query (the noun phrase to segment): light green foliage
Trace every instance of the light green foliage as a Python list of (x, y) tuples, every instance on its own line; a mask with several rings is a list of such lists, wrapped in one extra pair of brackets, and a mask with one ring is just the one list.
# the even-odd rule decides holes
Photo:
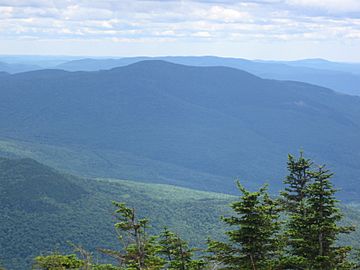
[(53, 255), (43, 256), (39, 256), (35, 258), (35, 262), (33, 266), (33, 269), (40, 270), (64, 270), (69, 269), (74, 270), (83, 269), (81, 268), (84, 264), (83, 261), (77, 258), (75, 254), (65, 255), (55, 254), (51, 254)]
[[(75, 270), (123, 270), (123, 268), (118, 267), (111, 264), (94, 264), (90, 261), (92, 261), (92, 257), (87, 257), (82, 259), (78, 258), (75, 254), (63, 255), (55, 253), (51, 255), (45, 256), (39, 256), (34, 259), (35, 263), (33, 265), (33, 270), (64, 270), (68, 269)], [(87, 252), (83, 249), (81, 249), (80, 253)], [(79, 252), (78, 248), (74, 249)]]
[(235, 229), (227, 232), (229, 242), (209, 241), (209, 251), (213, 253), (212, 260), (219, 263), (222, 269), (254, 269), (271, 269), (276, 266), (277, 262), (278, 248), (279, 244), (277, 238), (279, 228), (279, 210), (277, 202), (271, 199), (268, 194), (265, 186), (256, 192), (250, 192), (238, 183), (238, 187), (242, 194), (239, 200), (233, 203), (232, 207), (236, 214), (235, 216), (223, 218), (224, 222)]
[(91, 270), (122, 270), (122, 268), (109, 264), (99, 264), (101, 265), (96, 265), (91, 268)]

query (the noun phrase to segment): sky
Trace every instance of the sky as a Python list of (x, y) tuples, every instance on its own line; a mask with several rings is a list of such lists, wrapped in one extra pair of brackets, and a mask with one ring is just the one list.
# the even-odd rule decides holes
[(360, 0), (242, 0), (238, 1), (226, 0), (185, 0), (181, 1), (169, 0), (158, 1), (154, 0), (87, 0), (0, 0), (0, 54), (108, 56), (141, 56), (190, 55), (212, 55), (253, 59), (282, 60), (309, 58), (322, 58), (339, 61), (360, 62)]

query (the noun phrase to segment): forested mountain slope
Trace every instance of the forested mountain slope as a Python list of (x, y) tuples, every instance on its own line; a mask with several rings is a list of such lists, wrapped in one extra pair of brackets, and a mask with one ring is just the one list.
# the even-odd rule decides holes
[(160, 231), (165, 225), (176, 231), (193, 244), (202, 245), (208, 236), (219, 237), (223, 230), (219, 216), (229, 211), (228, 204), (235, 198), (228, 195), (202, 192), (163, 185), (135, 183), (135, 182), (106, 179), (90, 180), (82, 179), (60, 173), (31, 159), (9, 159), (1, 158), (0, 163), (0, 214), (1, 218), (0, 229), (0, 262), (8, 269), (29, 269), (33, 258), (38, 255), (53, 251), (69, 252), (72, 248), (67, 241), (81, 245), (94, 252), (98, 248), (104, 248), (117, 247), (117, 238), (113, 225), (116, 221), (113, 217), (114, 208), (111, 202), (116, 201), (125, 202), (130, 206), (136, 208), (140, 216), (150, 217), (154, 226), (153, 230)]
[[(193, 188), (225, 192), (234, 192), (233, 181), (236, 176), (254, 185), (268, 181), (274, 190), (278, 189), (282, 180), (287, 152), (296, 153), (302, 148), (316, 161), (326, 162), (336, 173), (336, 186), (342, 189), (342, 198), (349, 200), (359, 200), (359, 188), (355, 184), (359, 182), (360, 137), (360, 98), (338, 94), (331, 90), (303, 83), (266, 80), (236, 69), (221, 67), (195, 67), (173, 64), (161, 61), (146, 61), (106, 71), (88, 72), (69, 72), (57, 70), (46, 70), (3, 76), (0, 80), (0, 137), (6, 140), (21, 141), (31, 145), (41, 144), (69, 150), (82, 149), (79, 155), (89, 157), (88, 163), (95, 162), (87, 153), (96, 153), (108, 161), (106, 167), (121, 167), (125, 169), (115, 169), (107, 175), (105, 169), (91, 175), (122, 178), (130, 176), (134, 179), (140, 178), (151, 182), (172, 183)], [(63, 158), (51, 164), (64, 164)], [(116, 162), (112, 162), (111, 156), (116, 156)]]
[[(9, 269), (29, 269), (33, 258), (38, 255), (56, 251), (61, 252), (71, 252), (72, 248), (69, 242), (79, 245), (95, 253), (95, 260), (99, 255), (96, 248), (119, 248), (115, 231), (113, 226), (116, 221), (113, 216), (114, 208), (112, 201), (124, 202), (131, 207), (135, 207), (139, 216), (151, 218), (152, 232), (157, 233), (165, 226), (175, 231), (194, 246), (204, 246), (206, 238), (223, 239), (224, 225), (220, 220), (220, 216), (232, 213), (229, 204), (238, 197), (223, 194), (203, 192), (166, 185), (154, 184), (148, 184), (112, 179), (83, 179), (69, 175), (65, 175), (32, 159), (12, 159), (0, 158), (0, 214), (1, 218), (0, 229), (0, 262)], [(342, 206), (345, 216), (345, 225), (360, 225), (359, 211), (353, 206)], [(358, 247), (360, 236), (358, 231), (341, 239), (341, 241)]]

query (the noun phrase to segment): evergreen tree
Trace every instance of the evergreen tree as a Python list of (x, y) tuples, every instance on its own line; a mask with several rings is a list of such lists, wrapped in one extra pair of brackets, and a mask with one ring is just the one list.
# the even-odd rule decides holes
[(129, 270), (154, 270), (161, 269), (164, 264), (164, 260), (158, 255), (162, 249), (158, 244), (155, 236), (149, 236), (146, 231), (148, 227), (148, 219), (137, 219), (134, 209), (129, 208), (123, 203), (114, 202), (114, 205), (117, 207), (116, 214), (118, 221), (115, 225), (119, 235), (119, 239), (122, 243), (123, 249), (120, 251), (101, 249), (102, 252), (111, 256), (117, 260), (120, 267)]
[(279, 244), (277, 239), (277, 235), (279, 228), (279, 212), (278, 203), (270, 198), (267, 192), (267, 187), (262, 187), (258, 192), (248, 192), (238, 181), (238, 187), (242, 194), (240, 200), (231, 204), (236, 215), (231, 217), (223, 218), (224, 222), (231, 227), (235, 226), (236, 230), (231, 230), (226, 233), (229, 239), (227, 243), (216, 241), (209, 241), (209, 250), (212, 254), (211, 259), (219, 264), (220, 269), (227, 269), (262, 270), (275, 269), (278, 261), (278, 250)]
[(310, 184), (308, 188), (308, 201), (307, 210), (308, 212), (306, 220), (309, 224), (310, 232), (310, 238), (305, 240), (309, 242), (310, 251), (308, 252), (311, 265), (311, 269), (327, 270), (334, 269), (352, 269), (352, 265), (347, 261), (347, 256), (351, 249), (349, 246), (336, 246), (336, 241), (341, 233), (350, 233), (354, 229), (351, 227), (347, 227), (339, 226), (338, 223), (343, 217), (337, 205), (338, 201), (335, 198), (336, 191), (330, 181), (333, 174), (331, 173), (323, 167), (319, 167), (318, 170), (313, 172), (313, 183)]
[(205, 264), (204, 260), (194, 260), (193, 257), (194, 249), (189, 248), (188, 243), (183, 240), (176, 234), (170, 231), (165, 227), (163, 231), (160, 235), (159, 243), (162, 247), (161, 254), (163, 254), (167, 262), (165, 266), (166, 269), (179, 270), (193, 270), (202, 269)]
[(301, 152), (299, 158), (297, 159), (293, 156), (289, 154), (288, 159), (287, 166), (289, 174), (284, 181), (285, 186), (285, 190), (281, 194), (284, 200), (283, 201), (286, 206), (286, 211), (294, 213), (298, 213), (302, 215), (305, 215), (303, 206), (307, 191), (307, 187), (312, 180), (312, 173), (311, 169), (314, 163), (309, 159), (305, 159), (303, 156), (303, 152)]
[(352, 269), (352, 265), (348, 262), (347, 257), (351, 247), (335, 247), (336, 241), (340, 233), (349, 233), (352, 229), (349, 227), (342, 227), (337, 224), (342, 218), (335, 196), (336, 191), (329, 180), (333, 175), (322, 167), (316, 170), (312, 161), (304, 158), (302, 152), (298, 160), (289, 154), (288, 166), (289, 174), (284, 182), (287, 186), (282, 193), (282, 200), (284, 208), (287, 214), (287, 218), (285, 234), (287, 241), (288, 248), (283, 260), (283, 268), (288, 269), (312, 269), (316, 270), (345, 269)]
[(288, 155), (288, 159), (287, 166), (289, 174), (284, 181), (285, 187), (284, 191), (281, 194), (281, 201), (283, 202), (283, 206), (288, 218), (286, 222), (286, 230), (284, 238), (289, 250), (290, 251), (283, 256), (283, 267), (297, 267), (301, 270), (306, 264), (306, 260), (309, 256), (310, 242), (305, 239), (311, 237), (311, 233), (309, 229), (309, 223), (307, 220), (307, 207), (308, 187), (313, 180), (313, 174), (312, 170), (313, 162), (309, 159), (304, 158), (302, 151), (298, 159), (291, 155)]

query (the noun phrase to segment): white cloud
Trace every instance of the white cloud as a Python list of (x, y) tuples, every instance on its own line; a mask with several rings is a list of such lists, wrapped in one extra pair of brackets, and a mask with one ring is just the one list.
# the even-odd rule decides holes
[(222, 43), (226, 42), (263, 41), (268, 43), (280, 41), (335, 41), (343, 39), (360, 40), (360, 19), (353, 13), (360, 10), (360, 0), (254, 0), (240, 1), (212, 0), (154, 1), (124, 0), (120, 1), (112, 0), (97, 1), (75, 0), (54, 0), (50, 1), (42, 0), (0, 0), (0, 39), (15, 40), (25, 38), (69, 41), (75, 39), (105, 39), (111, 42), (122, 43), (167, 42), (202, 42), (209, 39)]
[(226, 22), (233, 22), (245, 20), (251, 18), (251, 15), (247, 12), (243, 12), (235, 9), (227, 8), (220, 6), (213, 6), (203, 15), (207, 16), (204, 18), (207, 18), (211, 20), (218, 20)]
[(355, 12), (360, 11), (360, 1), (358, 0), (286, 0), (286, 3), (290, 5), (294, 5), (300, 7), (312, 8), (312, 9), (316, 8), (324, 10), (332, 13), (347, 12)]
[(208, 38), (213, 36), (208, 32), (206, 31), (202, 31), (198, 32), (192, 33), (192, 36), (195, 37)]

